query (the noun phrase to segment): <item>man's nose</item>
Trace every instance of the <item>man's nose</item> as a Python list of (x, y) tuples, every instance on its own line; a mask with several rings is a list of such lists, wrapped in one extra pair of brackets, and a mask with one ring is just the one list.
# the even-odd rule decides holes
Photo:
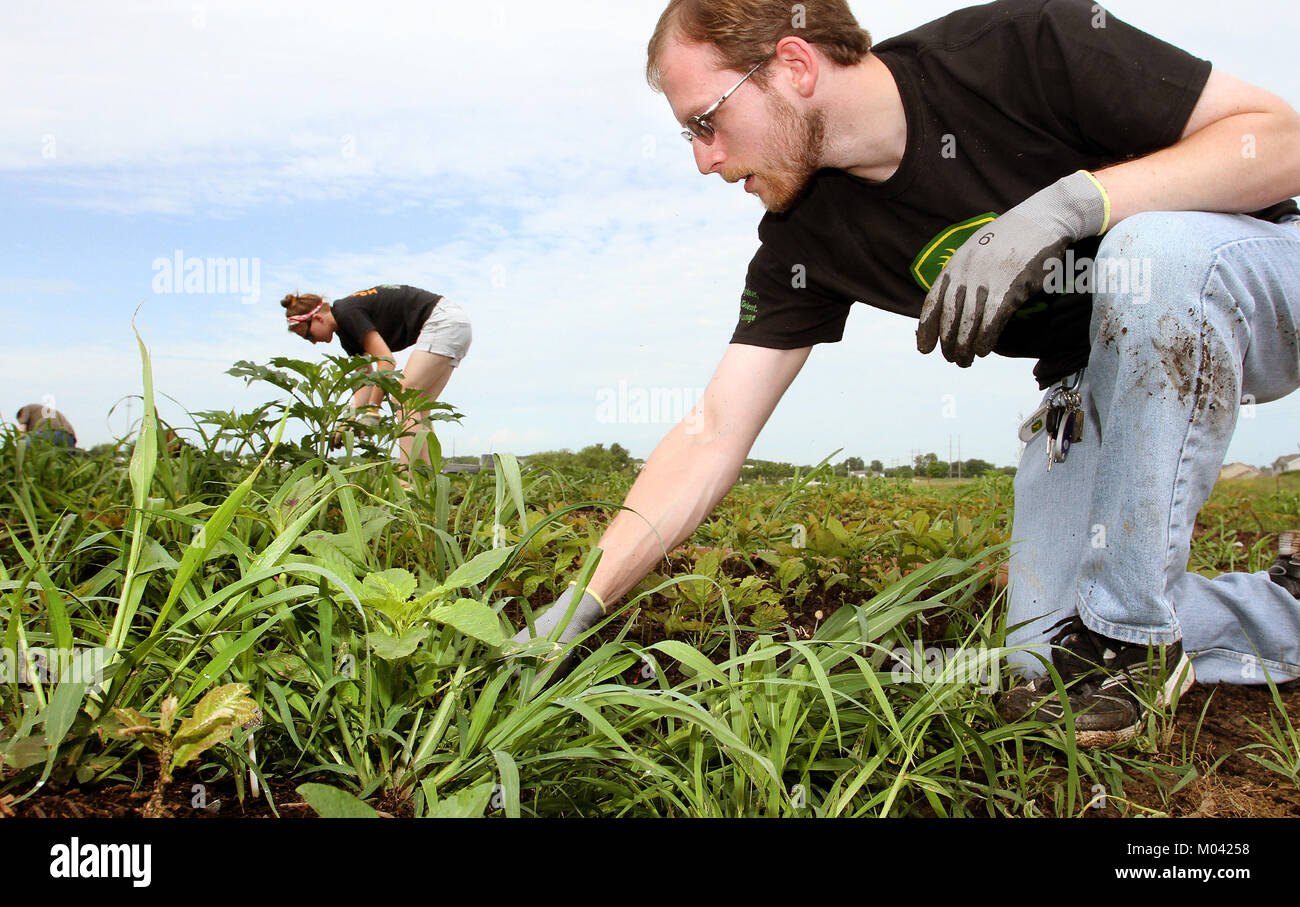
[(720, 170), (725, 156), (716, 135), (712, 144), (707, 144), (697, 139), (691, 143), (698, 169), (704, 175)]

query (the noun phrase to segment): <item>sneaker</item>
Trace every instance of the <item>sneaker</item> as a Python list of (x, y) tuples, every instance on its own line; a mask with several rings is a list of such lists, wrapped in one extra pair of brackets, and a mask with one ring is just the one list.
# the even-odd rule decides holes
[[(1278, 547), (1278, 554), (1274, 564), (1268, 570), (1270, 578), (1289, 592), (1296, 598), (1300, 600), (1300, 531), (1285, 531), (1279, 534)], [(1300, 690), (1300, 677), (1287, 682), (1277, 684), (1277, 690), (1288, 693)]]
[[(1074, 718), (1076, 744), (1082, 748), (1108, 746), (1126, 742), (1138, 734), (1154, 696), (1154, 705), (1163, 708), (1190, 689), (1194, 682), (1192, 667), (1179, 642), (1161, 647), (1119, 642), (1092, 632), (1076, 614), (1052, 626), (1053, 662), (1067, 688), (1067, 695)], [(1036, 720), (1046, 722), (1062, 721), (1065, 712), (1050, 676), (1045, 675), (1004, 693), (997, 702), (997, 710), (1004, 721)]]
[(1271, 579), (1300, 600), (1300, 531), (1285, 531), (1280, 534), (1278, 544), (1278, 555), (1274, 563), (1268, 570)]

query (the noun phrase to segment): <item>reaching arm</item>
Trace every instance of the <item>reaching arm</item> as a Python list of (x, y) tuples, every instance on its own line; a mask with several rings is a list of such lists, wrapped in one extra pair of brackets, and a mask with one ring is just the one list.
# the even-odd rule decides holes
[[(378, 331), (371, 330), (363, 339), (363, 347), (368, 355), (385, 359), (387, 363), (379, 363), (380, 368), (386, 370), (392, 370), (396, 368), (394, 355)], [(354, 395), (352, 403), (353, 407), (357, 409), (369, 405), (376, 406), (382, 402), (384, 394), (378, 386), (367, 386), (358, 389)], [(367, 367), (373, 371), (374, 363)]]
[[(353, 409), (358, 410), (373, 403), (378, 403), (374, 399), (374, 392), (378, 389), (372, 386), (363, 386), (355, 390), (351, 403)], [(355, 371), (371, 373), (374, 369), (373, 363), (369, 363), (363, 366), (359, 366)]]
[(670, 551), (685, 540), (708, 515), (737, 480), (744, 461), (764, 424), (808, 357), (811, 349), (777, 350), (732, 343), (727, 350), (696, 409), (661, 441), (646, 463), (624, 503), (636, 513), (621, 511), (598, 543), (604, 553), (589, 587), (609, 608), (643, 578)]

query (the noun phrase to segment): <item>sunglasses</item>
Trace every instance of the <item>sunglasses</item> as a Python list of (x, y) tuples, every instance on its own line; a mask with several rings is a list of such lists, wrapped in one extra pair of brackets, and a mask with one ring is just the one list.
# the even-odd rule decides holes
[(287, 321), (292, 331), (293, 326), (303, 325), (302, 331), (293, 331), (305, 339), (310, 339), (312, 318), (320, 309), (324, 307), (324, 301), (323, 301), (307, 313), (287, 316)]
[(698, 139), (706, 145), (711, 145), (714, 138), (715, 132), (711, 119), (726, 100), (767, 61), (763, 61), (754, 67), (711, 106), (702, 113), (688, 118), (685, 124), (687, 128), (681, 133), (688, 142), (693, 142)]

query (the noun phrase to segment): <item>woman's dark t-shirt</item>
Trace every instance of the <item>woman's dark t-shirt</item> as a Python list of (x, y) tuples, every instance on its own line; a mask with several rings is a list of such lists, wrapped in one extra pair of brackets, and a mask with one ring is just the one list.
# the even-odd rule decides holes
[[(927, 292), (948, 258), (976, 229), (1041, 189), (1080, 169), (1095, 170), (1176, 143), (1207, 81), (1212, 65), (1118, 20), (1090, 0), (1003, 0), (959, 11), (881, 44), (874, 51), (898, 83), (907, 120), (907, 147), (899, 169), (888, 181), (872, 183), (833, 168), (817, 172), (805, 196), (784, 214), (766, 214), (758, 227), (762, 244), (750, 264), (733, 342), (788, 350), (841, 339), (849, 310), (855, 301), (918, 319)], [(1034, 373), (1043, 388), (1087, 364), (1091, 293), (1061, 292), (1032, 296), (1005, 327), (994, 352), (1039, 360)], [(1094, 238), (1073, 245), (1074, 261), (1094, 258), (1100, 239)], [(1272, 220), (1298, 209), (1289, 201), (1255, 215)]]
[(381, 285), (355, 293), (331, 304), (331, 311), (337, 324), (337, 336), (346, 353), (351, 356), (364, 354), (363, 339), (371, 331), (377, 331), (391, 351), (397, 351), (409, 347), (417, 340), (422, 328), (441, 296), (418, 288), (404, 285)]

